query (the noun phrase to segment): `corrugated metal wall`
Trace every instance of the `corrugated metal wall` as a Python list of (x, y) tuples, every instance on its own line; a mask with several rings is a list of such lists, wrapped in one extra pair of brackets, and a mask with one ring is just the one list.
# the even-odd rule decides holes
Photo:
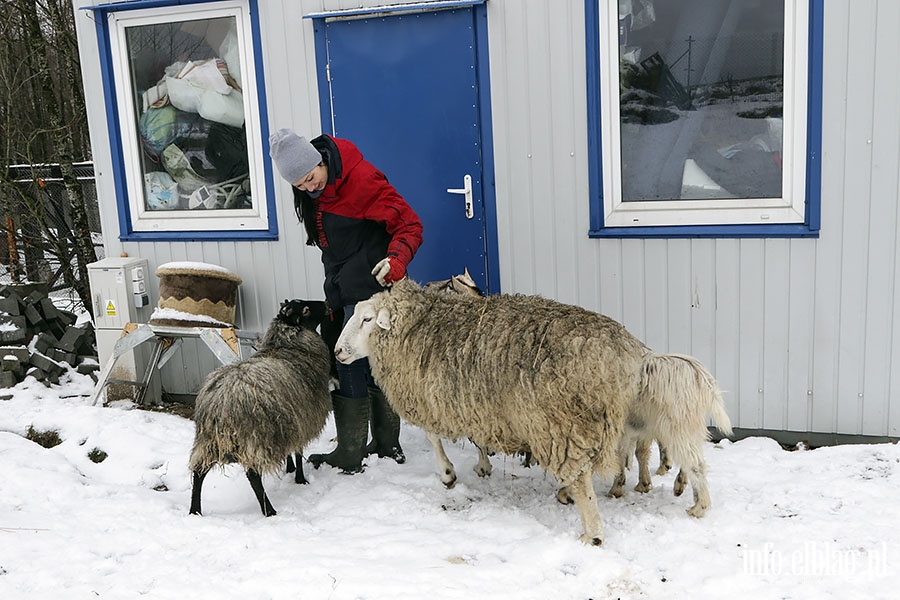
[[(725, 390), (728, 409), (736, 427), (900, 437), (900, 323), (894, 319), (900, 296), (897, 289), (898, 175), (900, 168), (900, 2), (889, 0), (828, 0), (825, 4), (822, 230), (820, 239), (681, 240), (589, 239), (584, 28), (584, 0), (488, 0), (491, 86), (501, 284), (504, 292), (536, 293), (603, 312), (619, 320), (655, 350), (695, 354), (711, 367)], [(118, 244), (116, 215), (103, 212), (111, 255), (123, 250), (148, 258), (153, 266), (172, 260), (202, 260), (230, 267), (242, 275), (240, 318), (246, 328), (262, 328), (281, 298), (322, 296), (318, 251), (304, 247), (304, 236), (293, 215), (287, 184), (276, 182), (281, 240), (270, 243), (192, 243)], [(323, 10), (382, 5), (377, 1), (260, 1), (270, 129), (289, 125), (311, 135), (320, 131), (312, 24), (301, 16)], [(105, 139), (105, 116), (100, 124), (95, 101), (92, 111), (92, 132)], [(178, 381), (170, 374), (170, 387), (193, 385), (190, 374)], [(86, 75), (100, 73), (87, 64)]]
[(617, 318), (655, 350), (694, 353), (713, 369), (725, 390), (729, 413), (740, 428), (899, 436), (900, 428), (900, 324), (894, 318), (900, 297), (897, 292), (898, 168), (900, 161), (900, 71), (897, 67), (900, 3), (889, 0), (828, 0), (825, 4), (822, 231), (820, 239), (670, 240), (588, 240), (583, 1), (489, 1), (501, 275), (503, 291), (536, 293), (585, 306)]

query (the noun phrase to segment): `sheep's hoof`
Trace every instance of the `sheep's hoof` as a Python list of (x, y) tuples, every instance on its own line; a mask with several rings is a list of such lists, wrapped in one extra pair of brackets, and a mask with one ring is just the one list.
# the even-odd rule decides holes
[(649, 492), (652, 488), (652, 482), (640, 482), (635, 486), (634, 491), (641, 493), (645, 493)]
[(457, 476), (454, 472), (449, 472), (444, 474), (446, 478), (442, 477), (441, 480), (446, 489), (451, 489), (454, 487), (457, 480)]
[(564, 486), (559, 489), (556, 494), (556, 498), (558, 502), (564, 505), (569, 505), (574, 504), (574, 500), (569, 493), (569, 490), (567, 486)]
[(492, 467), (484, 468), (477, 466), (473, 469), (479, 477), (489, 477), (492, 473)]
[(672, 466), (668, 465), (661, 464), (655, 472), (658, 475), (664, 475), (668, 473)]
[(579, 540), (587, 545), (596, 546), (602, 546), (602, 538), (598, 536), (591, 536), (587, 534), (583, 534)]
[(699, 504), (696, 504), (686, 511), (691, 517), (698, 518), (702, 518), (706, 513), (708, 508), (707, 506), (703, 506)]
[(199, 511), (201, 510), (191, 509), (189, 513), (191, 515), (195, 515), (202, 516), (202, 513)]
[(607, 497), (612, 498), (621, 498), (623, 495), (623, 490), (622, 486), (615, 485), (607, 492)]

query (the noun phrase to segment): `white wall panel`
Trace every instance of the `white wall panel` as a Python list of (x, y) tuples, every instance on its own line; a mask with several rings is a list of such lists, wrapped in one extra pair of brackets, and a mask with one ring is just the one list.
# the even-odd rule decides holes
[(805, 431), (808, 427), (812, 406), (813, 372), (812, 363), (814, 356), (813, 337), (809, 333), (813, 331), (815, 304), (814, 300), (815, 284), (815, 245), (802, 240), (792, 240), (790, 248), (789, 273), (789, 291), (786, 300), (789, 312), (786, 335), (787, 345), (787, 355), (786, 366), (788, 381), (785, 400), (786, 405), (785, 422), (782, 428), (798, 431)]
[(691, 353), (691, 305), (692, 301), (691, 278), (692, 274), (691, 261), (691, 239), (672, 239), (666, 245), (666, 261), (668, 269), (666, 292), (666, 298), (668, 306), (667, 341), (666, 347), (659, 350)]
[(900, 3), (883, 1), (878, 4), (875, 27), (878, 42), (874, 59), (874, 74), (877, 78), (878, 90), (873, 99), (873, 112), (877, 125), (873, 123), (872, 150), (871, 202), (866, 247), (867, 253), (867, 293), (864, 314), (863, 347), (862, 432), (879, 434), (887, 427), (888, 403), (883, 400), (890, 397), (891, 371), (891, 337), (897, 264), (897, 212), (898, 164), (900, 160), (900, 71), (897, 67), (897, 58), (900, 54), (900, 37), (896, 34), (900, 26)]
[(873, 83), (877, 40), (874, 35), (877, 11), (875, 2), (854, 3), (848, 19), (851, 44), (847, 47), (850, 66), (848, 76), (847, 103), (849, 107), (866, 106), (869, 110), (847, 110), (848, 125), (845, 143), (845, 158), (844, 167), (848, 175), (843, 190), (845, 202), (842, 218), (845, 241), (840, 255), (841, 285), (839, 314), (839, 377), (837, 385), (838, 403), (836, 416), (839, 431), (843, 433), (857, 433), (861, 428), (863, 337), (865, 333), (863, 308), (866, 300), (867, 236), (870, 219), (871, 177), (853, 176), (862, 173), (871, 174), (872, 167), (873, 103)]
[(774, 239), (765, 241), (763, 261), (764, 269), (764, 278), (762, 290), (763, 321), (761, 327), (763, 334), (763, 369), (762, 394), (763, 408), (763, 429), (781, 429), (785, 427), (788, 396), (789, 317), (790, 313), (789, 295), (790, 289), (790, 240)]
[(739, 297), (740, 285), (740, 240), (715, 240), (715, 340), (714, 345), (716, 356), (714, 372), (722, 387), (728, 413), (736, 424), (743, 398), (738, 387), (740, 372), (741, 342), (739, 325), (740, 303)]
[(690, 257), (688, 258), (691, 268), (689, 284), (690, 302), (690, 346), (682, 350), (697, 357), (714, 372), (716, 368), (715, 325), (715, 240), (706, 239), (690, 240)]
[(740, 402), (739, 423), (748, 428), (763, 428), (764, 370), (764, 348), (765, 308), (763, 291), (765, 287), (765, 276), (763, 256), (765, 241), (756, 239), (740, 240), (738, 295), (738, 329), (740, 345), (739, 374), (736, 388), (740, 394)]

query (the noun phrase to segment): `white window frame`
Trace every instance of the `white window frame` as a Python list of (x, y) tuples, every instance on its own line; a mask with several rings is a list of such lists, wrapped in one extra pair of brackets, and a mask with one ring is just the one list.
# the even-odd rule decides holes
[[(123, 167), (127, 193), (126, 201), (130, 215), (130, 233), (198, 232), (203, 233), (222, 232), (226, 238), (228, 233), (273, 231), (270, 221), (270, 205), (266, 180), (267, 170), (256, 150), (263, 147), (256, 72), (250, 9), (247, 0), (227, 0), (223, 1), (130, 10), (110, 11), (108, 21), (113, 82), (116, 95)], [(132, 95), (132, 85), (128, 56), (126, 29), (130, 27), (185, 20), (211, 19), (234, 16), (241, 55), (240, 70), (243, 92), (243, 100), (253, 206), (249, 209), (151, 211), (145, 207), (141, 152)]]
[(785, 0), (784, 41), (784, 120), (782, 198), (761, 198), (693, 200), (622, 201), (621, 137), (619, 107), (619, 65), (618, 2), (614, 0), (599, 0), (600, 87), (601, 91), (600, 105), (603, 227), (611, 228), (752, 225), (801, 224), (807, 220), (807, 136), (809, 41), (809, 0)]

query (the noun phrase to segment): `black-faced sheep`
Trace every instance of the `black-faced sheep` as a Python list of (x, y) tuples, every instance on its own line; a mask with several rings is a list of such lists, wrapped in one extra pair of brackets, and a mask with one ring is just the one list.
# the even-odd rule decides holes
[(301, 455), (303, 448), (323, 431), (331, 405), (329, 389), (331, 359), (329, 350), (315, 328), (324, 316), (325, 302), (303, 302), (286, 300), (268, 328), (257, 353), (242, 361), (218, 368), (207, 376), (195, 400), (195, 439), (190, 458), (190, 467), (193, 475), (190, 514), (201, 514), (201, 492), (203, 480), (213, 466), (234, 463), (242, 465), (264, 515), (271, 516), (276, 514), (264, 490), (261, 474), (281, 471), (286, 457), (294, 453), (296, 463), (295, 482), (304, 484)]
[(389, 290), (359, 303), (337, 342), (336, 357), (345, 364), (368, 355), (374, 377), (400, 415), (431, 434), (452, 439), (467, 437), (480, 447), (510, 454), (529, 449), (538, 463), (567, 487), (581, 515), (584, 542), (599, 545), (602, 540), (602, 527), (592, 477), (594, 471), (611, 472), (617, 467), (617, 450), (629, 404), (638, 392), (639, 371), (646, 348), (616, 321), (594, 312), (534, 296), (498, 295), (480, 299), (425, 291), (409, 280), (400, 280)]

